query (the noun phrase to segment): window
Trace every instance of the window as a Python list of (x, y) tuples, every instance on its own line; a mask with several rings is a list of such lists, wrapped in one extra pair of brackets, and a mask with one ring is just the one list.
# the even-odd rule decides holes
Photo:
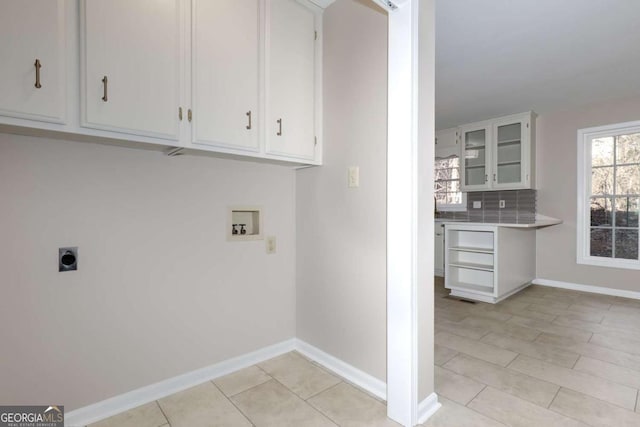
[(461, 192), (460, 185), (460, 158), (456, 154), (445, 158), (436, 157), (435, 166), (435, 184), (434, 193), (438, 210), (445, 211), (466, 210), (466, 199), (465, 194)]
[(640, 269), (639, 217), (640, 213), (640, 121), (578, 130), (578, 238), (577, 263), (623, 268)]

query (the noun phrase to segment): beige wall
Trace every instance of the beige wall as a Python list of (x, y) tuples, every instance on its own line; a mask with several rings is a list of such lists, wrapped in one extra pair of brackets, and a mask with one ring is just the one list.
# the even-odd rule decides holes
[[(367, 0), (340, 0), (329, 7), (324, 14), (324, 167), (299, 170), (297, 177), (297, 337), (386, 382), (386, 187), (387, 61), (387, 15)], [(349, 166), (360, 166), (360, 188), (347, 188), (347, 170)]]
[(537, 234), (537, 278), (629, 290), (640, 291), (640, 271), (580, 265), (576, 264), (577, 171), (577, 130), (583, 128), (632, 121), (640, 119), (640, 98), (635, 98), (592, 106), (578, 111), (558, 112), (539, 116), (537, 123), (537, 165), (538, 211), (543, 214), (562, 219), (564, 224), (539, 230)]
[[(70, 410), (293, 337), (295, 333), (295, 216), (294, 205), (295, 172), (286, 167), (191, 156), (169, 158), (157, 152), (0, 134), (0, 346), (0, 403), (5, 404), (59, 402)], [(265, 234), (277, 236), (277, 255), (266, 255), (264, 242), (225, 242), (226, 207), (237, 203), (263, 206)], [(79, 246), (79, 272), (57, 273), (57, 249), (66, 246)]]

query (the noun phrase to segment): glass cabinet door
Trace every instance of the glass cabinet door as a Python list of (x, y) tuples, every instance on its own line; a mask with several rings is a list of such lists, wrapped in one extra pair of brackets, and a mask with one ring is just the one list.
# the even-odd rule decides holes
[(464, 186), (484, 186), (487, 182), (487, 165), (486, 161), (487, 157), (487, 129), (484, 128), (476, 130), (472, 130), (463, 132), (464, 146)]
[(494, 171), (493, 179), (494, 185), (500, 186), (502, 185), (517, 184), (522, 182), (523, 160), (523, 150), (524, 142), (522, 138), (523, 132), (522, 133), (523, 122), (516, 122), (502, 125), (497, 125), (495, 129), (496, 135), (496, 141)]

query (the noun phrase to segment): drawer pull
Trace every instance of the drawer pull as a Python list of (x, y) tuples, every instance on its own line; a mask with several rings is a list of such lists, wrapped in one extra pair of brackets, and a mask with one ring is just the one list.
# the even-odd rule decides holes
[(277, 136), (281, 136), (282, 134), (282, 120), (281, 118), (277, 120), (277, 122), (279, 127), (278, 128)]
[(39, 59), (36, 59), (34, 64), (35, 68), (36, 75), (35, 82), (35, 86), (36, 88), (40, 88), (42, 87), (40, 81), (40, 72), (41, 64)]
[(102, 80), (103, 86), (103, 95), (102, 100), (105, 102), (109, 101), (108, 100), (108, 80), (107, 76), (104, 76)]
[(248, 125), (246, 127), (247, 130), (250, 130), (252, 127), (252, 112), (250, 111), (249, 110), (246, 114), (246, 115), (248, 118)]

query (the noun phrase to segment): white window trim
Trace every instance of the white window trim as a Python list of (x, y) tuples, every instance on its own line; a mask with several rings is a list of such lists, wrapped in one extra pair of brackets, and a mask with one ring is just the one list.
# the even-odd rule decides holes
[[(467, 196), (466, 192), (462, 191), (461, 204), (436, 204), (437, 210), (440, 212), (465, 211), (467, 210)], [(436, 147), (435, 158), (445, 158), (454, 155), (458, 156), (462, 161), (460, 150), (459, 146), (454, 146), (450, 147)], [(460, 186), (462, 186), (462, 177), (460, 177)], [(462, 165), (460, 165), (460, 171), (462, 171)]]
[(462, 192), (461, 204), (439, 204), (437, 205), (437, 209), (439, 212), (443, 212), (448, 211), (448, 212), (455, 211), (466, 211), (467, 209), (467, 197), (466, 192)]
[(591, 183), (591, 141), (596, 138), (629, 133), (640, 133), (640, 121), (622, 123), (588, 128), (578, 130), (577, 139), (577, 233), (577, 264), (583, 264), (604, 267), (640, 270), (640, 261), (590, 256), (590, 211)]

